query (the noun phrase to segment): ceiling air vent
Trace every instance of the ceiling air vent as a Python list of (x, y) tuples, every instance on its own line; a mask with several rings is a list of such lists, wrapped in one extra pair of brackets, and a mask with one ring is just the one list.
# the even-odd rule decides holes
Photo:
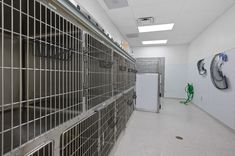
[(115, 9), (119, 8), (128, 7), (128, 4), (127, 0), (104, 0), (104, 2), (109, 9)]
[(139, 26), (148, 25), (152, 25), (154, 22), (154, 18), (152, 17), (141, 17), (143, 18), (139, 18), (137, 19), (137, 23)]
[(139, 37), (139, 34), (138, 33), (135, 33), (131, 34), (126, 34), (126, 37), (129, 38), (135, 38)]

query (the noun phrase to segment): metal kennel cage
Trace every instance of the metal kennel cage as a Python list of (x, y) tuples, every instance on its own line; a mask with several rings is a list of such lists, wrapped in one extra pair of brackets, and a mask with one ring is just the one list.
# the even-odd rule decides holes
[(113, 54), (113, 94), (116, 95), (119, 93), (120, 93), (118, 89), (118, 76), (119, 68), (119, 64), (118, 59), (119, 61), (119, 56), (115, 51)]
[(131, 62), (126, 63), (128, 64), (128, 72), (127, 77), (128, 75), (127, 82), (128, 80), (127, 85), (127, 89), (135, 85), (136, 79), (136, 75), (137, 71), (135, 67), (135, 64)]
[[(0, 0), (0, 102), (0, 155), (51, 156), (56, 155), (66, 156), (71, 155), (78, 156), (103, 156), (108, 155), (115, 143), (118, 126), (121, 126), (118, 120), (123, 120), (125, 101), (120, 101), (116, 105), (116, 99), (121, 96), (129, 89), (134, 88), (134, 81), (127, 79), (132, 79), (128, 74), (127, 62), (134, 65), (134, 59), (100, 35), (95, 33), (91, 27), (86, 27), (69, 10), (66, 5), (62, 6), (57, 2), (50, 0)], [(96, 113), (98, 107), (103, 107)], [(132, 82), (127, 86), (128, 81)]]
[(85, 63), (85, 67), (87, 68), (87, 72), (85, 76), (86, 83), (85, 86), (87, 98), (87, 107), (85, 108), (89, 109), (93, 107), (106, 100), (112, 96), (112, 83), (111, 70), (113, 65), (112, 58), (112, 49), (101, 42), (97, 39), (89, 34), (85, 34), (85, 45), (86, 47), (84, 55)]
[(98, 149), (99, 143), (98, 145), (99, 129), (99, 118), (98, 113), (94, 113), (94, 114), (75, 125), (70, 128), (61, 135), (61, 156), (98, 156)]
[(125, 58), (124, 58), (120, 56), (119, 55), (118, 62), (118, 67), (119, 65), (118, 69), (119, 67), (118, 71), (117, 84), (118, 88), (118, 92), (122, 92), (126, 89), (126, 85), (127, 81), (126, 83), (127, 75), (127, 68)]
[(115, 142), (115, 128), (116, 124), (115, 113), (116, 109), (115, 108), (115, 102), (112, 103), (100, 111), (100, 144), (101, 156), (108, 156), (108, 155), (112, 148)]
[(125, 102), (125, 98), (126, 97), (122, 96), (116, 100), (116, 113), (117, 111), (116, 116), (116, 135), (117, 139), (118, 139), (123, 129), (124, 131), (126, 124), (126, 120), (127, 106)]
[(126, 111), (126, 115), (127, 117), (126, 116), (127, 121), (128, 121), (132, 114), (134, 110), (135, 106), (135, 93), (134, 89), (131, 89), (130, 91), (126, 93), (126, 104), (127, 106)]
[(81, 83), (83, 70), (81, 62), (82, 58), (82, 30), (66, 19), (56, 13), (38, 1), (30, 0), (13, 1), (8, 1), (0, 2), (1, 9), (1, 35), (0, 42), (1, 48), (0, 63), (1, 91), (0, 89), (1, 100), (0, 131), (1, 147), (0, 151), (1, 155), (10, 151), (22, 145), (32, 139), (69, 120), (79, 115), (82, 110), (82, 87)]

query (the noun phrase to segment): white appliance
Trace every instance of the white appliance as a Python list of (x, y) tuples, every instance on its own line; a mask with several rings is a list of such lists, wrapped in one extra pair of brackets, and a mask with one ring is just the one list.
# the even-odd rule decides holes
[(140, 73), (142, 74), (137, 74), (136, 89), (137, 96), (136, 105), (136, 109), (139, 110), (155, 112), (158, 112), (158, 91), (158, 79), (159, 77), (157, 73), (151, 74), (153, 73)]

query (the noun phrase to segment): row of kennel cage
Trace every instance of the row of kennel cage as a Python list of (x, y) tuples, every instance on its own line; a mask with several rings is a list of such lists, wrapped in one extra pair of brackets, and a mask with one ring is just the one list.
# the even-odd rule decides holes
[[(118, 56), (123, 67), (130, 61), (115, 52), (105, 43), (87, 33), (70, 19), (66, 18), (38, 0), (0, 0), (0, 84), (1, 88), (0, 93), (0, 155), (13, 154), (15, 150), (19, 150), (34, 140), (44, 135), (49, 132), (58, 131), (58, 127), (64, 125), (68, 126), (68, 122), (78, 117), (113, 96), (113, 78), (112, 80), (115, 63), (112, 59), (114, 54)], [(123, 82), (119, 87), (121, 92), (135, 84), (128, 85), (128, 70), (126, 66), (125, 70), (118, 70), (117, 79), (121, 78), (118, 82)], [(46, 152), (54, 146), (54, 141), (47, 140), (45, 145), (39, 144), (37, 148), (36, 153), (27, 155), (53, 155), (53, 152)], [(87, 123), (79, 127), (82, 131), (87, 131)], [(84, 146), (89, 146), (91, 142), (96, 147), (92, 138)], [(106, 153), (111, 147), (102, 149)], [(92, 155), (90, 154), (85, 154), (84, 147), (82, 150), (83, 155)], [(81, 138), (86, 138), (86, 133)], [(104, 143), (108, 140), (104, 138)], [(82, 154), (72, 154), (76, 156)], [(89, 129), (87, 133), (91, 133)], [(72, 142), (71, 137), (69, 142)]]
[(127, 107), (129, 107), (127, 101), (133, 98), (132, 91), (130, 91), (128, 96), (124, 95), (120, 97), (115, 101), (109, 104), (101, 109), (97, 110), (94, 114), (80, 122), (70, 128), (64, 133), (61, 136), (61, 155), (66, 156), (108, 156), (116, 141), (119, 137), (121, 132), (125, 129), (126, 124), (130, 116), (133, 111), (126, 111)]

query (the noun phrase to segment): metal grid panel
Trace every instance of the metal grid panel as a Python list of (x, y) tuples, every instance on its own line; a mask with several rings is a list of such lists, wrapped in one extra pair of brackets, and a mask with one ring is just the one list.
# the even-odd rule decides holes
[(105, 45), (106, 44), (99, 41), (99, 40), (95, 38), (88, 34), (85, 35), (86, 51), (84, 55), (85, 63), (85, 67), (87, 67), (87, 75), (85, 76), (85, 80), (87, 80), (86, 84), (87, 102), (87, 109), (89, 109), (97, 105), (106, 100), (112, 96), (112, 80), (111, 71), (113, 63), (112, 60), (112, 49)]
[(119, 93), (120, 93), (126, 89), (128, 89), (134, 86), (136, 81), (136, 76), (137, 70), (136, 72), (135, 64), (134, 63), (129, 61), (130, 60), (126, 60), (121, 56), (114, 51), (113, 58), (113, 87), (114, 95), (116, 95)]
[(127, 107), (126, 111), (128, 111), (126, 113), (127, 117), (127, 121), (128, 121), (132, 114), (134, 110), (134, 106), (135, 108), (134, 103), (134, 93), (135, 95), (134, 89), (130, 90), (126, 95), (126, 103)]
[(62, 134), (61, 139), (61, 156), (98, 156), (98, 137), (99, 121), (99, 117), (97, 112), (89, 117), (72, 127)]
[(127, 85), (127, 89), (130, 88), (135, 85), (136, 79), (136, 74), (137, 72), (135, 68), (135, 64), (131, 62), (126, 63), (128, 64), (127, 67), (128, 65), (128, 69), (127, 82), (128, 80)]
[(125, 129), (126, 123), (126, 115), (127, 105), (126, 105), (124, 96), (121, 96), (120, 98), (116, 100), (116, 111), (117, 109), (116, 121), (117, 125), (116, 123), (116, 129), (117, 129), (116, 134), (117, 140), (120, 135), (123, 129)]
[(116, 123), (115, 118), (115, 102), (114, 102), (109, 105), (101, 110), (100, 113), (101, 113), (100, 117), (100, 139), (101, 147), (100, 145), (101, 152), (101, 156), (108, 156), (114, 144), (115, 140), (115, 135), (114, 137)]
[(113, 91), (114, 95), (118, 95), (117, 94), (121, 92), (118, 90), (118, 76), (119, 66), (118, 59), (119, 61), (119, 56), (115, 51), (113, 54)]
[(82, 31), (76, 26), (41, 3), (34, 0), (5, 0), (0, 2), (0, 84), (1, 88), (0, 93), (0, 98), (1, 102), (0, 107), (0, 156), (22, 145), (28, 141), (71, 119), (80, 114), (82, 110), (82, 64), (81, 66), (82, 58), (81, 48), (82, 42)]
[(158, 73), (159, 71), (158, 66), (160, 61), (159, 58), (137, 58), (136, 67), (137, 65), (138, 73)]
[(127, 77), (126, 78), (127, 74), (127, 70), (125, 58), (124, 58), (119, 55), (118, 64), (119, 67), (117, 80), (118, 92), (122, 92), (126, 89), (126, 85)]
[(40, 146), (28, 154), (24, 155), (27, 156), (53, 156), (54, 154), (53, 141), (51, 141), (47, 143)]

